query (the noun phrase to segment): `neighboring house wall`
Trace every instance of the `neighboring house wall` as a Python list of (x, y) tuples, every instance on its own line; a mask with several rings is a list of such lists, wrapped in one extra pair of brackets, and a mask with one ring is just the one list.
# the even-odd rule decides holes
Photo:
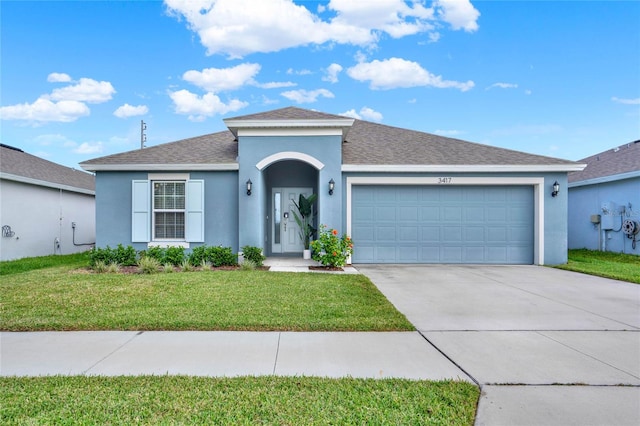
[[(137, 250), (145, 250), (150, 245), (158, 244), (151, 239), (147, 242), (133, 241), (132, 204), (132, 181), (162, 180), (160, 176), (170, 177), (188, 174), (189, 180), (204, 181), (204, 240), (183, 244), (189, 248), (204, 244), (209, 245), (220, 245), (238, 250), (238, 219), (237, 209), (239, 193), (237, 171), (197, 172), (172, 172), (96, 172), (96, 195), (98, 247), (114, 247), (120, 244), (131, 245)], [(150, 228), (148, 233), (152, 235)]]
[[(569, 241), (569, 249), (585, 248), (593, 250), (602, 250), (632, 254), (640, 254), (640, 243), (636, 243), (636, 248), (632, 248), (632, 241), (621, 230), (621, 224), (626, 218), (640, 222), (640, 177), (626, 179), (614, 180), (605, 182), (582, 185), (580, 181), (572, 184), (569, 193), (569, 214), (568, 219)], [(607, 220), (603, 207), (604, 203), (615, 203), (615, 208), (609, 216), (613, 223), (613, 230), (602, 230), (600, 225), (591, 222), (591, 215), (601, 215), (601, 220)], [(636, 239), (640, 242), (640, 234)]]
[[(0, 221), (2, 226), (10, 226), (14, 236), (0, 237), (0, 261), (55, 254), (69, 254), (87, 250), (92, 247), (84, 243), (95, 243), (95, 204), (93, 195), (8, 180), (0, 179)], [(75, 236), (75, 244), (72, 223), (76, 223)]]

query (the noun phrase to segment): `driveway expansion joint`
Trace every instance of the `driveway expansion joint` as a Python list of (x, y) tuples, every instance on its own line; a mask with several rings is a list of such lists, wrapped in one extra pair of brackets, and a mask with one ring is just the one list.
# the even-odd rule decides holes
[(447, 360), (453, 364), (471, 379), (480, 389), (482, 392), (482, 383), (481, 383), (460, 365), (450, 357), (426, 337), (421, 330), (417, 330), (418, 334), (437, 351), (444, 356)]

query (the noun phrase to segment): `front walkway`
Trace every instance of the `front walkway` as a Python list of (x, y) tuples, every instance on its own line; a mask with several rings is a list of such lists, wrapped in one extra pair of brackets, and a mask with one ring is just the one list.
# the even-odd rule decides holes
[(306, 260), (300, 257), (269, 257), (264, 261), (264, 265), (270, 267), (269, 271), (278, 272), (311, 272), (349, 274), (359, 274), (356, 268), (355, 268), (350, 265), (343, 267), (343, 271), (325, 271), (313, 269), (309, 269), (310, 266), (320, 266), (319, 262), (312, 260)]

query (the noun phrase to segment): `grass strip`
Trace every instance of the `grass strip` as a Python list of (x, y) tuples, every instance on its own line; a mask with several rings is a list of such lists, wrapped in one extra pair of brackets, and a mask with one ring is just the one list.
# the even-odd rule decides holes
[(56, 376), (29, 378), (0, 378), (0, 423), (5, 424), (263, 424), (295, 425), (334, 424), (385, 424), (472, 425), (479, 396), (478, 388), (469, 383), (448, 381), (433, 382), (398, 379), (334, 379), (303, 377), (273, 377), (206, 378), (198, 377), (171, 376), (115, 377)]
[(564, 265), (557, 265), (556, 268), (577, 272), (640, 284), (640, 256), (629, 254), (606, 252), (583, 249), (576, 249), (568, 251), (568, 263)]
[(54, 255), (25, 258), (16, 260), (0, 262), (0, 276), (17, 274), (29, 271), (42, 269), (46, 268), (66, 266), (70, 268), (79, 268), (88, 265), (89, 261), (88, 251), (69, 255)]
[(78, 330), (227, 330), (278, 331), (404, 331), (415, 329), (393, 306), (364, 275), (339, 275), (308, 273), (283, 273), (264, 271), (208, 271), (151, 275), (129, 274), (94, 274), (62, 267), (57, 267), (11, 275), (0, 283), (0, 297), (2, 305), (0, 312), (0, 330), (13, 331)]

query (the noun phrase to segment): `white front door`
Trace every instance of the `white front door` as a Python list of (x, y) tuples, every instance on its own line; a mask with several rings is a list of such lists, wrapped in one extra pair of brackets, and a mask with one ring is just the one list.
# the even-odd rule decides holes
[(312, 188), (273, 188), (272, 193), (273, 218), (272, 223), (272, 253), (302, 253), (304, 246), (303, 242), (299, 234), (299, 228), (294, 217), (294, 212), (299, 215), (298, 211), (295, 204), (298, 200), (301, 193), (307, 197), (312, 194)]

